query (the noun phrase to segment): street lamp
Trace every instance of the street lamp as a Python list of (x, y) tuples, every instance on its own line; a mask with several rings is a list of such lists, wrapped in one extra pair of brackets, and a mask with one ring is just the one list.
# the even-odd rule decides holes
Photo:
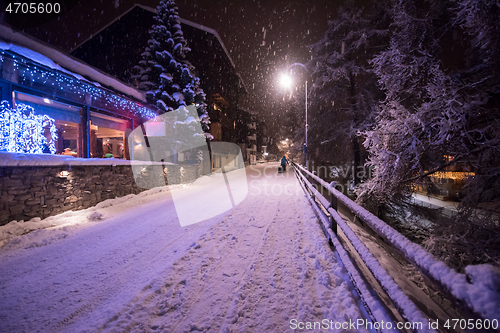
[(292, 78), (288, 75), (286, 74), (282, 74), (280, 78), (280, 84), (284, 87), (288, 89), (292, 87), (291, 86), (293, 82)]
[[(306, 169), (309, 170), (308, 151), (308, 105), (307, 100), (308, 102), (308, 93), (307, 86), (308, 82), (306, 79), (305, 84), (305, 118), (306, 122), (305, 129), (305, 145), (304, 149), (306, 165)], [(282, 74), (280, 80), (281, 85), (286, 88), (290, 88), (293, 81), (290, 76), (286, 74)], [(290, 70), (292, 67), (297, 66), (301, 67), (307, 71), (305, 72), (308, 72), (306, 67), (304, 64), (300, 63), (294, 63), (289, 66), (287, 70)]]

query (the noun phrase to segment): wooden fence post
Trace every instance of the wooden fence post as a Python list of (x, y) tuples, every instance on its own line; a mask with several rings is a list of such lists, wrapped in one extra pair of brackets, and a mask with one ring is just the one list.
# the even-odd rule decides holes
[[(333, 191), (330, 191), (330, 205), (336, 212), (338, 209), (338, 205), (337, 198), (334, 196)], [(335, 187), (335, 183), (333, 180), (330, 184), (331, 188), (334, 189)]]
[[(315, 188), (316, 181), (311, 175), (311, 182), (312, 188)], [(314, 191), (311, 190), (311, 192), (313, 200), (315, 200), (315, 195)], [(314, 175), (317, 173), (314, 171), (312, 171), (312, 174)]]
[[(338, 211), (338, 202), (336, 197), (334, 196), (333, 191), (335, 185), (335, 181), (332, 181), (330, 184), (331, 188), (330, 193), (330, 207), (336, 211)], [(332, 215), (330, 215), (330, 227), (335, 234), (337, 234), (337, 229), (338, 227), (336, 222)]]

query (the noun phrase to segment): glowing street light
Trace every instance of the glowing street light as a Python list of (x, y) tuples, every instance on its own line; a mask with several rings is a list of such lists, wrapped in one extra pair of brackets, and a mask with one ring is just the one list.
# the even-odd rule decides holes
[(287, 89), (290, 89), (293, 83), (293, 79), (288, 75), (286, 74), (282, 74), (280, 78), (280, 82), (281, 86), (282, 86)]
[[(305, 135), (305, 140), (304, 149), (306, 164), (306, 169), (309, 169), (308, 152), (308, 102), (307, 104), (308, 98), (308, 94), (307, 85), (308, 81), (306, 79), (305, 84), (305, 118), (306, 122)], [(282, 86), (288, 89), (290, 88), (293, 82), (292, 78), (287, 74), (282, 74), (280, 78), (280, 82)], [(292, 63), (288, 68), (288, 70), (293, 67), (296, 66), (302, 67), (304, 69), (308, 72), (306, 67), (304, 64), (300, 63)]]

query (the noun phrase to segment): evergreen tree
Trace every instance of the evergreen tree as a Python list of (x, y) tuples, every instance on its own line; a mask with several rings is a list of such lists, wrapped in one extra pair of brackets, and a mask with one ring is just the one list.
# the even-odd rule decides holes
[(339, 165), (343, 164), (348, 167), (354, 166), (356, 171), (348, 177), (356, 184), (360, 182), (358, 168), (363, 165), (363, 159), (360, 148), (360, 132), (370, 128), (374, 121), (373, 117), (379, 100), (384, 97), (377, 85), (377, 78), (373, 72), (368, 61), (388, 43), (388, 29), (390, 18), (383, 2), (372, 5), (368, 8), (361, 9), (355, 6), (353, 1), (347, 1), (339, 10), (339, 14), (336, 20), (329, 21), (329, 27), (323, 38), (311, 46), (312, 58), (307, 65), (310, 70), (313, 83), (310, 90), (311, 104), (311, 131), (317, 134), (312, 139), (311, 145), (323, 145), (320, 149), (334, 152), (328, 159)]
[[(206, 137), (211, 137), (208, 133), (210, 122), (206, 111), (205, 94), (199, 86), (200, 79), (192, 75), (194, 68), (186, 59), (186, 54), (190, 51), (181, 29), (177, 6), (173, 0), (161, 0), (157, 8), (157, 14), (155, 18), (155, 22), (150, 31), (150, 38), (139, 65), (134, 67), (135, 74), (132, 78), (139, 81), (139, 89), (145, 91), (147, 100), (155, 105), (161, 110), (165, 112), (176, 110), (180, 107), (195, 104), (201, 121), (203, 130), (207, 133)], [(180, 118), (184, 116), (179, 113)]]

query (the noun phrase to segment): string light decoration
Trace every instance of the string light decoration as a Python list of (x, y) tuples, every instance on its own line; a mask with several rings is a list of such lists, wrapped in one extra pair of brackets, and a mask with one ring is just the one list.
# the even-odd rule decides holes
[(18, 104), (16, 109), (12, 109), (7, 101), (0, 102), (0, 151), (4, 151), (16, 153), (46, 153), (55, 154), (56, 150), (57, 130), (54, 119), (46, 115), (35, 115), (33, 107), (23, 104)]
[(476, 173), (472, 172), (467, 172), (447, 171), (440, 171), (442, 172), (437, 172), (430, 175), (431, 177), (439, 179), (452, 179), (457, 180), (455, 179), (463, 180), (470, 177), (474, 177)]
[(74, 99), (81, 103), (87, 104), (86, 96), (90, 96), (92, 100), (91, 105), (101, 108), (113, 108), (125, 111), (131, 112), (146, 119), (156, 118), (157, 114), (150, 109), (135, 102), (115, 94), (99, 86), (99, 84), (87, 80), (82, 76), (67, 71), (67, 74), (55, 69), (48, 68), (43, 65), (38, 65), (22, 57), (12, 55), (4, 50), (0, 50), (0, 58), (2, 62), (6, 56), (12, 61), (13, 71), (18, 75), (20, 84), (31, 87), (39, 85), (49, 89), (67, 94), (71, 94)]

